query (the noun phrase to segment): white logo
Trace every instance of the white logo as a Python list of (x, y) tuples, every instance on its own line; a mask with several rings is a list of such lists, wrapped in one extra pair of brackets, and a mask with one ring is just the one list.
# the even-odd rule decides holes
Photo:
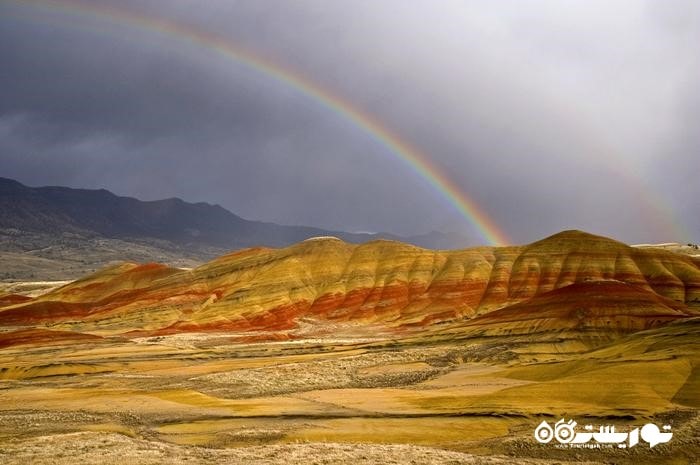
[[(598, 433), (593, 431), (593, 426), (587, 424), (584, 428), (585, 432), (576, 432), (577, 423), (573, 420), (566, 421), (562, 418), (554, 424), (554, 429), (545, 421), (539, 424), (534, 431), (534, 437), (540, 444), (546, 444), (555, 439), (561, 444), (576, 445), (571, 447), (591, 447), (591, 445), (583, 446), (593, 440), (600, 444), (616, 445), (620, 448), (634, 447), (639, 443), (640, 435), (642, 440), (648, 443), (651, 449), (658, 444), (669, 442), (673, 435), (673, 432), (662, 432), (656, 424), (648, 423), (640, 428), (635, 428), (628, 432), (617, 432), (614, 426), (600, 426)], [(670, 431), (671, 425), (665, 425), (661, 428), (665, 431)]]

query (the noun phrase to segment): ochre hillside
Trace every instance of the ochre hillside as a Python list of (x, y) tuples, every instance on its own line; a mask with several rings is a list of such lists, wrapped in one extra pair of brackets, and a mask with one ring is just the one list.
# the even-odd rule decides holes
[(435, 323), (474, 320), (474, 324), (490, 324), (497, 320), (512, 326), (536, 324), (570, 327), (600, 326), (622, 331), (643, 329), (696, 314), (700, 301), (700, 268), (690, 257), (662, 250), (633, 248), (613, 240), (577, 231), (566, 231), (525, 246), (475, 248), (455, 251), (435, 251), (391, 241), (376, 241), (356, 246), (331, 237), (314, 238), (283, 249), (252, 248), (225, 255), (193, 270), (174, 269), (155, 264), (124, 264), (106, 269), (32, 300), (24, 301), (11, 297), (1, 300), (0, 325), (14, 327), (39, 326), (52, 329), (105, 335), (114, 334), (148, 335), (206, 331), (252, 331), (283, 332), (322, 322), (346, 325), (374, 325), (388, 331), (405, 331), (425, 328)]

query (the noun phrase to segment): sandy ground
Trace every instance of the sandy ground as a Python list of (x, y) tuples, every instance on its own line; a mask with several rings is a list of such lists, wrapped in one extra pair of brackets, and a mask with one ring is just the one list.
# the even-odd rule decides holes
[(497, 465), (514, 464), (532, 465), (539, 464), (565, 465), (571, 462), (519, 459), (504, 456), (484, 457), (432, 448), (409, 445), (384, 445), (319, 443), (257, 446), (232, 449), (216, 449), (200, 447), (188, 447), (131, 438), (116, 434), (94, 433), (74, 433), (70, 434), (45, 436), (26, 441), (5, 444), (0, 450), (0, 462), (7, 464), (76, 464), (117, 464), (126, 465), (135, 464), (144, 465), (168, 463), (173, 464), (250, 464), (271, 465), (275, 464), (300, 465), (352, 464), (359, 465), (390, 464), (402, 465), (409, 464)]
[[(699, 325), (657, 330), (585, 353), (562, 353), (556, 342), (450, 341), (413, 340), (408, 342), (330, 339), (288, 342), (239, 344), (223, 334), (89, 341), (49, 347), (28, 345), (0, 349), (0, 463), (121, 463), (286, 463), (290, 464), (375, 463), (553, 464), (584, 463), (662, 463), (695, 464), (700, 460)], [(531, 434), (540, 420), (554, 421), (561, 416), (624, 428), (650, 421), (673, 424), (674, 440), (652, 450), (640, 447), (630, 451), (577, 451), (538, 444)]]

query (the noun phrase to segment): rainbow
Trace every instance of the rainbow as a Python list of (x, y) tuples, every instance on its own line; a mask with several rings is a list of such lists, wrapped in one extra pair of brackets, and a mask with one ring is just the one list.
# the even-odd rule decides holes
[(130, 11), (102, 5), (96, 5), (74, 0), (0, 0), (26, 6), (81, 16), (128, 26), (188, 43), (215, 53), (290, 87), (319, 105), (352, 123), (370, 136), (396, 158), (404, 163), (453, 206), (478, 232), (490, 245), (502, 245), (510, 243), (508, 237), (482, 209), (422, 153), (402, 140), (372, 116), (292, 70), (282, 67), (232, 43), (227, 39), (182, 24), (156, 18), (138, 15)]

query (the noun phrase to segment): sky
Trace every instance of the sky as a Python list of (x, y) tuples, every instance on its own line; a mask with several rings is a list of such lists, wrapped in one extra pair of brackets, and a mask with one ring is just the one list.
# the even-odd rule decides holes
[(444, 193), (371, 130), (282, 79), (180, 35), (164, 33), (151, 26), (157, 22), (212, 38), (295, 76), (367, 116), (438, 171), (512, 243), (528, 243), (564, 229), (580, 229), (629, 242), (700, 242), (700, 12), (700, 3), (693, 1), (506, 0), (502, 1), (310, 0), (176, 0), (0, 1), (0, 174), (33, 186), (50, 185), (105, 189), (146, 200), (172, 197), (218, 204), (245, 218), (350, 231), (380, 231), (408, 236), (436, 230), (463, 234), (473, 245), (487, 242), (475, 219), (461, 213)]

